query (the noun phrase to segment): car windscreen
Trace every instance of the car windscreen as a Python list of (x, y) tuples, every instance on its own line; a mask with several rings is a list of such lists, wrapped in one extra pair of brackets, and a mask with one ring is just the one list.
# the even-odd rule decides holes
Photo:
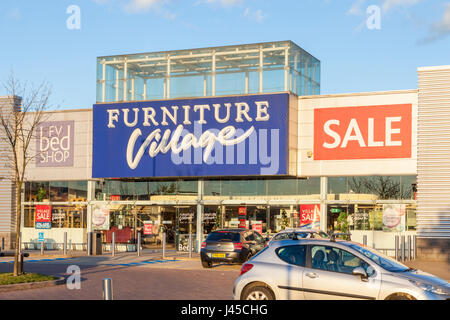
[(359, 245), (355, 244), (346, 244), (351, 248), (359, 252), (381, 267), (391, 272), (404, 272), (410, 270), (408, 267), (387, 256), (386, 256), (375, 250), (367, 247), (363, 247)]
[(240, 234), (236, 232), (214, 232), (210, 234), (209, 234), (205, 241), (225, 241), (236, 242), (240, 242)]

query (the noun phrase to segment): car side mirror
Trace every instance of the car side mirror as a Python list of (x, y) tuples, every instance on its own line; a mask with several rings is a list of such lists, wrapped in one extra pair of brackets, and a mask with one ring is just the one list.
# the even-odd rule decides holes
[(356, 276), (360, 276), (362, 281), (368, 281), (368, 276), (364, 269), (360, 267), (356, 267), (358, 268), (353, 269), (352, 274)]

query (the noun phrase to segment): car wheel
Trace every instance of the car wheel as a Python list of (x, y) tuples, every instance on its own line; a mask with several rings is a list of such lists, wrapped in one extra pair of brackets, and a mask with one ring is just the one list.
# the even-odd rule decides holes
[(275, 300), (273, 293), (268, 288), (260, 286), (255, 286), (257, 287), (252, 287), (246, 290), (243, 296), (243, 300)]
[(415, 298), (408, 294), (400, 293), (398, 294), (394, 294), (388, 297), (386, 300), (416, 300)]
[(212, 262), (204, 261), (202, 259), (201, 263), (202, 261), (202, 266), (205, 268), (211, 268), (212, 266)]

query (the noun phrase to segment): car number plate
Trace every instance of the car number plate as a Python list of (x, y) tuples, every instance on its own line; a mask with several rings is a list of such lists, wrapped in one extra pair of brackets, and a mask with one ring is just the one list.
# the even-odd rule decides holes
[(215, 258), (226, 258), (226, 254), (224, 253), (212, 253), (212, 257)]

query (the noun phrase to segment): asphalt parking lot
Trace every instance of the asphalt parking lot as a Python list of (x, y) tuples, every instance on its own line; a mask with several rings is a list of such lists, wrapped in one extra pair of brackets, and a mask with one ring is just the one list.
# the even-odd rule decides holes
[[(232, 291), (234, 282), (239, 275), (240, 265), (217, 265), (210, 269), (204, 269), (201, 265), (200, 260), (184, 258), (173, 260), (173, 258), (164, 260), (153, 257), (138, 257), (124, 254), (113, 257), (109, 256), (81, 257), (67, 259), (46, 257), (47, 258), (31, 257), (25, 260), (24, 271), (61, 276), (69, 276), (67, 270), (69, 266), (79, 267), (81, 279), (81, 289), (70, 289), (65, 285), (40, 289), (6, 292), (0, 293), (0, 300), (16, 300), (20, 299), (29, 300), (95, 300), (102, 299), (102, 279), (107, 278), (113, 279), (113, 291), (114, 299), (121, 300), (134, 300), (138, 299), (149, 300), (227, 300), (232, 299)], [(8, 259), (0, 259), (0, 272), (11, 272), (13, 263), (7, 263)]]

